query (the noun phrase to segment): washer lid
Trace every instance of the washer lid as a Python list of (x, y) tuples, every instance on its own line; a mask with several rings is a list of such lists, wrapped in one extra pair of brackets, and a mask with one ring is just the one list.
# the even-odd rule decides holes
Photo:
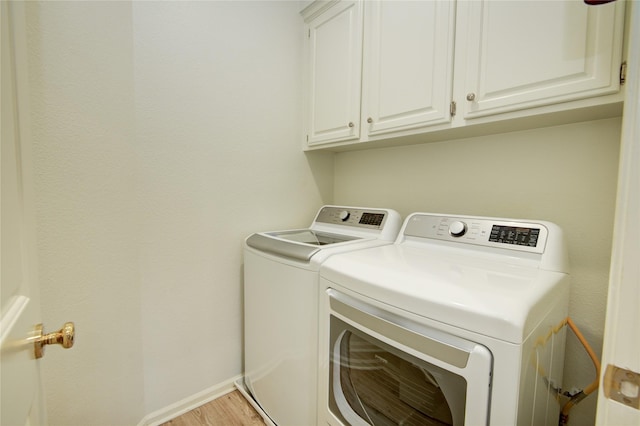
[(308, 244), (316, 246), (321, 246), (338, 243), (360, 239), (359, 237), (345, 235), (341, 235), (317, 231), (309, 229), (304, 229), (298, 230), (272, 232), (267, 232), (266, 235), (284, 240)]
[(264, 252), (295, 259), (307, 262), (319, 251), (321, 246), (347, 242), (362, 239), (354, 236), (333, 234), (306, 229), (296, 230), (280, 231), (254, 234), (247, 238), (246, 243), (248, 246)]
[(347, 253), (329, 258), (321, 267), (320, 274), (322, 278), (363, 295), (424, 317), (477, 333), (517, 344), (522, 343), (544, 316), (558, 303), (566, 303), (568, 296), (568, 275), (532, 267), (509, 264), (492, 259), (473, 257), (456, 250), (416, 247), (395, 244)]

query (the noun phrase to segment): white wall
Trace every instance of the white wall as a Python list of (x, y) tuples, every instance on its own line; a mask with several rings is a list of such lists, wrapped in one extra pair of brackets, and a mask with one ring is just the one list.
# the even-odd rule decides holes
[(30, 2), (29, 7), (29, 50), (40, 273), (45, 325), (58, 328), (64, 321), (76, 321), (77, 345), (69, 351), (50, 349), (43, 361), (47, 402), (52, 425), (129, 425), (138, 423), (144, 415), (236, 376), (242, 372), (241, 242), (251, 231), (307, 225), (318, 207), (332, 198), (332, 156), (303, 154), (300, 148), (301, 21), (297, 2)]
[[(350, 203), (366, 205), (392, 206), (404, 215), (417, 211), (550, 220), (560, 225), (566, 233), (572, 270), (572, 286), (569, 313), (599, 356), (602, 345), (617, 174), (621, 119), (617, 118), (556, 127), (412, 146), (340, 153), (335, 158), (335, 204)], [(568, 340), (565, 386), (583, 388), (596, 377), (590, 361), (572, 335)], [(592, 395), (571, 410), (571, 424), (585, 425), (594, 423), (596, 396)]]
[(308, 225), (320, 204), (331, 197), (331, 162), (317, 170), (326, 175), (315, 182), (300, 145), (300, 97), (302, 26), (296, 2), (134, 2), (135, 77), (141, 228), (141, 277), (146, 409), (151, 412), (242, 372), (241, 241), (247, 234), (260, 230)]

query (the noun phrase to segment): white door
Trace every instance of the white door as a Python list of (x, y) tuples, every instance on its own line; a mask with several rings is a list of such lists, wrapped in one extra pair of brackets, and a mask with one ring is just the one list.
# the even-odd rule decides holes
[(364, 131), (368, 136), (421, 127), (449, 121), (452, 85), (455, 2), (373, 1), (365, 3), (364, 17), (364, 42), (362, 104), (362, 125)]
[(360, 97), (362, 42), (362, 1), (341, 1), (311, 21), (308, 26), (307, 67), (308, 84), (307, 141), (308, 145), (358, 139), (360, 135)]
[[(1, 168), (0, 259), (0, 354), (0, 424), (9, 426), (42, 425), (47, 423), (42, 394), (40, 375), (40, 364), (36, 358), (35, 343), (37, 339), (36, 326), (41, 323), (40, 306), (37, 292), (35, 256), (35, 228), (31, 175), (30, 151), (28, 142), (26, 77), (25, 38), (25, 24), (24, 5), (20, 2), (2, 2), (0, 7), (1, 79)], [(71, 333), (65, 337), (67, 345), (73, 342)], [(57, 340), (61, 335), (51, 339)]]
[(22, 106), (17, 103), (18, 77), (16, 72), (15, 45), (21, 42), (14, 27), (22, 23), (16, 21), (20, 5), (3, 1), (1, 5), (1, 52), (2, 58), (1, 81), (2, 100), (1, 109), (1, 223), (0, 234), (1, 238), (0, 339), (1, 357), (0, 424), (7, 425), (41, 424), (46, 421), (40, 395), (40, 385), (39, 364), (35, 359), (33, 342), (28, 339), (34, 336), (34, 326), (40, 322), (40, 310), (37, 296), (34, 292), (34, 282), (31, 274), (34, 270), (31, 233), (33, 228), (25, 209), (29, 207), (29, 194), (25, 187), (28, 169), (28, 152), (21, 142), (21, 127), (19, 123), (19, 115)]
[(583, 1), (484, 1), (458, 2), (456, 49), (456, 66), (463, 75), (456, 81), (455, 98), (466, 119), (617, 92), (619, 88), (619, 73), (622, 44), (624, 2), (619, 1), (595, 7), (586, 5)]
[[(631, 54), (629, 58), (628, 80), (624, 113), (615, 227), (602, 364), (601, 386), (598, 398), (598, 408), (596, 421), (598, 425), (640, 425), (640, 344), (638, 329), (640, 322), (640, 227), (638, 220), (640, 213), (640, 61), (638, 55)], [(640, 52), (640, 5), (635, 2), (631, 6), (631, 28), (629, 52)]]

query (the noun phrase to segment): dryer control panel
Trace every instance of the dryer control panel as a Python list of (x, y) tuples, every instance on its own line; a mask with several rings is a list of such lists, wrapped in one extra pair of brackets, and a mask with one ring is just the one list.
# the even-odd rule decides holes
[(465, 216), (443, 216), (427, 214), (414, 214), (406, 220), (403, 235), (428, 239), (434, 239), (460, 243), (470, 244), (544, 254), (549, 231), (547, 223), (523, 222), (506, 219), (469, 217)]

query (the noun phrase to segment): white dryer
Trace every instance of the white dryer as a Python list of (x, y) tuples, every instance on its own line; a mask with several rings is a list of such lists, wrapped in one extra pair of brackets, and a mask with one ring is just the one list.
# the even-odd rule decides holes
[(245, 383), (252, 397), (271, 420), (279, 426), (303, 426), (315, 424), (317, 416), (318, 306), (318, 271), (322, 262), (336, 254), (393, 243), (402, 224), (399, 214), (389, 209), (336, 206), (325, 206), (320, 209), (310, 227), (303, 229), (256, 233), (246, 238), (244, 249), (244, 349)]
[(550, 222), (414, 213), (406, 219), (395, 244), (337, 255), (327, 260), (320, 269), (320, 363), (318, 424), (355, 425), (546, 425), (557, 424), (560, 406), (556, 399), (564, 364), (564, 320), (567, 315), (569, 284), (567, 255), (561, 229)]

